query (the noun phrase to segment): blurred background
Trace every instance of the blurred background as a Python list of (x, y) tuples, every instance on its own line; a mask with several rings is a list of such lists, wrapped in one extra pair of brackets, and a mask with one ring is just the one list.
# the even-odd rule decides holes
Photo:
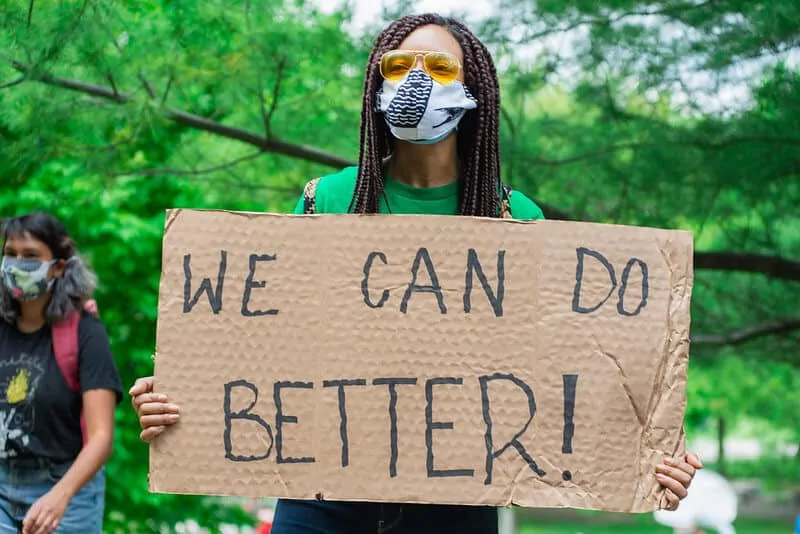
[[(164, 209), (178, 207), (286, 212), (293, 208), (306, 181), (357, 160), (363, 72), (372, 39), (389, 19), (430, 9), (465, 19), (493, 51), (502, 85), (501, 149), (504, 180), (542, 205), (548, 218), (686, 229), (694, 231), (696, 251), (687, 424), (689, 446), (733, 486), (738, 504), (737, 533), (793, 533), (800, 508), (800, 31), (800, 4), (795, 0), (500, 0), (440, 1), (167, 0), (0, 0), (0, 216), (47, 209), (63, 219), (102, 282), (97, 298), (127, 388), (139, 376), (151, 374)], [(238, 532), (232, 525), (256, 526), (259, 506), (263, 524), (269, 524), (269, 503), (147, 493), (147, 447), (138, 441), (138, 426), (127, 399), (117, 414), (116, 451), (108, 469), (107, 532)], [(528, 534), (671, 533), (651, 516), (516, 508), (503, 531)]]

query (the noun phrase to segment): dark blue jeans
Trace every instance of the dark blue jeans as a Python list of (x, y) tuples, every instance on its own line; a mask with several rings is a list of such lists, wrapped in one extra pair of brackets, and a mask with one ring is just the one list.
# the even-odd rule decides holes
[(456, 506), (413, 504), (387, 504), (377, 503), (280, 500), (276, 508), (271, 534), (437, 534), (464, 533), (479, 534), (498, 534), (498, 517), (496, 508), (469, 506)]
[[(21, 532), (21, 524), (31, 505), (53, 487), (67, 471), (71, 464), (55, 464), (43, 459), (12, 459), (0, 461), (0, 534), (15, 534)], [(105, 472), (102, 468), (94, 478), (83, 487), (70, 501), (55, 534), (101, 534), (105, 500)]]

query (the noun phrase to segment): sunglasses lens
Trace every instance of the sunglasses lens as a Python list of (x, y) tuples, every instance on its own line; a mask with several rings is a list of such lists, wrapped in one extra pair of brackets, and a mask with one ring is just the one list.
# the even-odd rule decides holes
[(396, 51), (386, 53), (382, 58), (380, 66), (382, 76), (389, 80), (398, 80), (405, 76), (413, 67), (417, 57), (410, 52)]
[(425, 66), (428, 73), (431, 77), (440, 83), (445, 84), (452, 82), (457, 78), (460, 68), (456, 58), (449, 54), (443, 53), (430, 53), (425, 56)]

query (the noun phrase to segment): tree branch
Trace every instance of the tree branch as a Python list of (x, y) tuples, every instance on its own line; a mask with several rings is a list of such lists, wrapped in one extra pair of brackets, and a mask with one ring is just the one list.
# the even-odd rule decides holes
[(117, 91), (116, 83), (112, 74), (109, 72), (107, 75), (107, 79), (110, 85), (115, 94), (118, 94), (118, 89)]
[(138, 75), (139, 79), (148, 95), (151, 99), (156, 100), (157, 96), (155, 90), (150, 82), (149, 82), (141, 71)]
[(771, 256), (753, 253), (721, 252), (696, 252), (694, 258), (694, 269), (746, 272), (764, 275), (771, 278), (792, 281), (800, 281), (800, 261), (795, 261), (778, 256)]
[(567, 25), (558, 26), (545, 29), (536, 33), (524, 35), (519, 39), (515, 41), (515, 44), (524, 44), (557, 33), (565, 33), (586, 25), (600, 25), (607, 26), (631, 17), (640, 17), (663, 16), (674, 20), (684, 13), (706, 7), (715, 2), (717, 0), (705, 0), (707, 1), (696, 3), (690, 2), (669, 6), (654, 10), (635, 10), (618, 13), (612, 16), (599, 16), (580, 18)]
[[(216, 186), (224, 186), (231, 189), (262, 192), (266, 191), (297, 196), (302, 190), (303, 186), (286, 186), (247, 182), (246, 180), (236, 178), (234, 174), (234, 179), (219, 177), (211, 177), (202, 175), (198, 172), (189, 171), (186, 173), (176, 173), (176, 175), (183, 175), (188, 182), (195, 183), (212, 183)], [(152, 179), (163, 179), (166, 175), (162, 174), (160, 175), (154, 175)], [(223, 171), (230, 172), (230, 168), (222, 169)]]
[(693, 140), (658, 142), (625, 142), (608, 145), (589, 152), (574, 155), (563, 158), (551, 159), (540, 157), (532, 157), (526, 158), (526, 163), (534, 165), (553, 166), (568, 165), (609, 155), (619, 151), (662, 147), (666, 144), (679, 146), (690, 147), (706, 150), (720, 150), (742, 144), (753, 143), (771, 144), (778, 145), (800, 145), (800, 137), (754, 136), (748, 136), (734, 137), (715, 141)]
[(172, 68), (163, 94), (160, 100), (160, 106), (164, 106), (168, 97), (174, 81), (174, 71)]
[[(165, 117), (181, 125), (215, 134), (249, 144), (266, 152), (284, 155), (336, 168), (343, 168), (354, 164), (351, 160), (337, 156), (309, 146), (286, 142), (275, 138), (269, 139), (245, 130), (224, 125), (201, 116), (175, 109), (165, 108), (164, 113)], [(45, 73), (38, 73), (18, 61), (13, 61), (13, 66), (19, 71), (28, 75), (28, 79), (48, 85), (86, 94), (123, 104), (133, 101), (135, 97), (123, 92), (115, 92), (109, 88), (77, 80), (53, 76)]]
[[(279, 154), (339, 169), (357, 164), (356, 162), (309, 146), (291, 143), (272, 138), (270, 139), (245, 130), (224, 125), (201, 116), (170, 108), (165, 108), (164, 113), (167, 118), (179, 124), (252, 145), (264, 152)], [(800, 262), (779, 257), (756, 254), (725, 252), (694, 252), (694, 269), (734, 271), (765, 275), (772, 278), (791, 281), (800, 281)], [(49, 74), (35, 72), (29, 67), (15, 60), (12, 65), (29, 79), (48, 85), (62, 88), (105, 99), (120, 104), (131, 102), (133, 97), (125, 93), (81, 81), (53, 76)], [(544, 204), (539, 204), (546, 218), (552, 220), (576, 220), (572, 216), (557, 208)], [(157, 169), (151, 173), (170, 171), (180, 174), (188, 174), (174, 169)], [(750, 137), (751, 142), (765, 141), (762, 137)], [(726, 145), (733, 144), (734, 139), (721, 142)], [(230, 167), (229, 163), (223, 164), (220, 168)], [(798, 143), (793, 138), (787, 142)]]
[(232, 168), (239, 164), (256, 158), (265, 152), (260, 150), (255, 152), (235, 159), (221, 164), (201, 169), (185, 169), (163, 168), (152, 168), (138, 169), (114, 173), (110, 173), (112, 177), (128, 176), (133, 175), (141, 175), (148, 176), (165, 174), (180, 175), (199, 175), (208, 174)]
[(34, 7), (34, 0), (29, 0), (28, 10), (27, 15), (26, 28), (29, 29), (31, 25)]
[(5, 89), (13, 87), (20, 84), (26, 80), (26, 76), (24, 75), (17, 78), (8, 82), (0, 83), (0, 89)]
[[(201, 116), (178, 110), (168, 108), (163, 112), (167, 118), (182, 125), (216, 134), (227, 138), (237, 140), (255, 146), (265, 152), (284, 155), (336, 168), (342, 168), (356, 165), (356, 162), (322, 151), (313, 147), (285, 142), (274, 138), (266, 138), (245, 130), (224, 125)], [(82, 93), (112, 101), (119, 104), (129, 103), (134, 100), (133, 96), (101, 86), (77, 80), (53, 76), (45, 73), (37, 73), (21, 62), (13, 61), (14, 68), (25, 74), (32, 80), (48, 85)], [(546, 218), (556, 220), (574, 220), (567, 213), (554, 207), (540, 204)]]
[(275, 81), (273, 85), (272, 98), (268, 109), (267, 108), (263, 92), (264, 90), (260, 76), (258, 84), (260, 109), (264, 130), (264, 134), (267, 139), (271, 138), (271, 124), (272, 118), (277, 108), (278, 101), (280, 97), (281, 86), (286, 60), (284, 55), (278, 62)]
[(788, 334), (800, 329), (800, 317), (795, 317), (791, 318), (782, 318), (740, 328), (721, 334), (701, 334), (691, 336), (691, 342), (692, 346), (702, 346), (707, 347), (712, 346), (736, 346), (765, 336)]

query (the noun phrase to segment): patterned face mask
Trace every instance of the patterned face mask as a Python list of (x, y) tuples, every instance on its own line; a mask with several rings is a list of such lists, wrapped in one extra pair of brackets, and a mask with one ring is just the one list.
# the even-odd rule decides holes
[(413, 69), (399, 82), (384, 80), (383, 85), (377, 96), (377, 110), (383, 114), (391, 132), (396, 138), (418, 144), (433, 144), (447, 137), (457, 126), (466, 111), (477, 107), (477, 101), (460, 81), (454, 81), (445, 85), (434, 80), (422, 69)]
[(44, 261), (44, 262), (32, 259), (20, 259), (4, 256), (0, 265), (0, 271), (3, 283), (15, 299), (22, 301), (36, 299), (45, 293), (52, 285), (54, 280), (47, 281), (47, 274), (50, 267), (58, 260)]

